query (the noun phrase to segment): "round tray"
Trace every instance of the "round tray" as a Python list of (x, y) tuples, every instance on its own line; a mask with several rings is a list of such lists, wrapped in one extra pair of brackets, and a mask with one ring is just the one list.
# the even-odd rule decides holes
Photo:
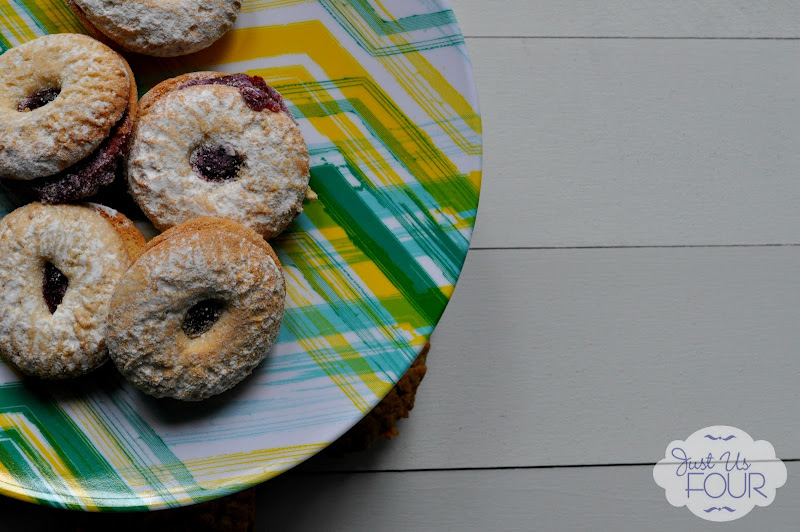
[[(311, 187), (319, 196), (273, 244), (283, 264), (287, 282), (286, 316), (275, 348), (251, 376), (229, 392), (195, 405), (152, 399), (127, 384), (110, 364), (82, 379), (56, 384), (27, 379), (0, 365), (0, 493), (56, 507), (92, 510), (143, 510), (178, 506), (215, 498), (267, 480), (312, 456), (350, 428), (392, 388), (425, 344), (452, 294), (468, 249), (479, 199), (482, 141), (476, 90), (464, 42), (452, 11), (443, 0), (246, 0), (234, 29), (206, 51), (170, 60), (128, 55), (142, 94), (157, 82), (190, 70), (215, 70), (259, 75), (282, 93), (301, 126), (311, 154)], [(0, 0), (0, 52), (47, 33), (86, 32), (62, 0)], [(0, 217), (19, 206), (0, 190)], [(156, 233), (139, 212), (137, 225), (151, 236)]]

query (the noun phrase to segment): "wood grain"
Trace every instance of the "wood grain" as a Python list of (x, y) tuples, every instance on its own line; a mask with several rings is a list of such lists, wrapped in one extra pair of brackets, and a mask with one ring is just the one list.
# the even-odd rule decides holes
[(800, 41), (694, 41), (474, 39), (468, 42), (480, 92), (485, 134), (485, 163), (481, 200), (473, 247), (532, 247), (771, 244), (799, 243), (800, 155), (796, 142), (800, 139)]
[(689, 37), (756, 38), (771, 37), (790, 38), (800, 36), (800, 4), (791, 0), (771, 0), (767, 2), (754, 2), (750, 0), (671, 0), (667, 2), (656, 0), (562, 0), (558, 1), (536, 0), (449, 0), (465, 36), (587, 36), (640, 37)]
[(800, 247), (759, 247), (755, 248), (682, 248), (470, 251), (460, 283), (433, 337), (426, 378), (419, 390), (411, 419), (398, 423), (399, 437), (349, 459), (310, 463), (317, 470), (381, 470), (548, 465), (654, 463), (668, 443), (709, 425), (731, 424), (773, 444), (780, 458), (800, 458), (799, 414), (800, 334), (795, 309), (800, 299)]
[[(256, 530), (390, 530), (394, 531), (447, 530), (470, 531), (507, 530), (536, 531), (587, 530), (663, 531), (668, 530), (714, 530), (718, 529), (694, 516), (685, 508), (676, 508), (669, 505), (662, 489), (654, 483), (651, 466), (594, 468), (416, 472), (405, 473), (288, 475), (267, 483), (257, 490), (258, 508)], [(800, 483), (790, 481), (800, 475), (798, 463), (788, 463), (788, 483), (779, 489), (772, 505), (755, 509), (743, 519), (725, 524), (724, 531), (781, 530), (797, 530), (796, 500), (800, 497)]]

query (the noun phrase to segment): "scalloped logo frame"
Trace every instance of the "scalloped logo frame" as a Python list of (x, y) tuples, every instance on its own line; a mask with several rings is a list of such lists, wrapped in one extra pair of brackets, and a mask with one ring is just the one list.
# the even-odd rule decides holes
[(729, 426), (710, 426), (697, 431), (684, 440), (675, 440), (667, 446), (664, 458), (657, 463), (653, 471), (653, 477), (656, 483), (664, 489), (667, 500), (672, 506), (679, 507), (685, 506), (695, 515), (705, 520), (719, 522), (733, 521), (745, 516), (757, 506), (767, 507), (775, 500), (777, 489), (783, 486), (788, 478), (785, 464), (777, 458), (773, 445), (764, 440), (755, 440), (743, 430)]

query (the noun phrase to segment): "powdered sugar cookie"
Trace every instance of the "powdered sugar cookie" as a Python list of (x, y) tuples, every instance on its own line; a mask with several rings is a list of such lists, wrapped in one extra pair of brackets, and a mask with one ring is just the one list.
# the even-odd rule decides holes
[(225, 391), (244, 379), (265, 357), (277, 338), (284, 312), (285, 286), (279, 260), (270, 246), (257, 233), (228, 220), (198, 219), (176, 227), (153, 240), (141, 256), (122, 277), (110, 302), (108, 341), (111, 358), (124, 376), (143, 391), (156, 397), (169, 397), (190, 401), (200, 400)]
[(33, 203), (16, 210), (0, 220), (0, 355), (24, 373), (48, 379), (73, 377), (89, 372), (106, 360), (107, 352), (105, 338), (108, 302), (119, 279), (144, 245), (144, 239), (127, 219), (107, 207), (71, 205), (47, 205)]
[(241, 7), (241, 0), (169, 0), (165, 2), (157, 2), (153, 0), (66, 0), (69, 6), (91, 31), (112, 41), (125, 49), (152, 56), (169, 57), (189, 54), (207, 47), (225, 34), (236, 20)]
[(59, 34), (40, 38), (10, 50), (0, 57), (0, 175), (6, 187), (31, 198), (48, 203), (71, 201), (90, 196), (113, 180), (126, 152), (128, 142), (137, 113), (137, 92), (134, 77), (126, 61), (114, 51), (91, 38), (83, 35)]
[(309, 161), (308, 152), (300, 130), (280, 95), (260, 78), (243, 74), (231, 75), (203, 72), (168, 80), (158, 85), (142, 98), (140, 117), (134, 132), (127, 168), (130, 193), (156, 228), (164, 230), (196, 217), (206, 216), (229, 219), (247, 226), (266, 238), (272, 237), (284, 230), (301, 211), (309, 180)]

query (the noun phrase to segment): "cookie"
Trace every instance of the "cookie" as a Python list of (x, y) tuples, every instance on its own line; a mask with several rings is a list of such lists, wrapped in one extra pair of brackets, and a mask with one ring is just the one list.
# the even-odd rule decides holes
[(103, 188), (111, 184), (121, 173), (128, 150), (129, 141), (138, 112), (138, 95), (135, 79), (127, 64), (130, 82), (129, 102), (123, 116), (100, 146), (91, 154), (77, 163), (54, 175), (27, 181), (19, 181), (5, 180), (5, 186), (15, 192), (34, 200), (52, 204), (73, 201), (95, 195)]
[(241, 74), (229, 75), (204, 71), (161, 82), (142, 98), (139, 119), (135, 128), (126, 169), (129, 189), (138, 205), (157, 228), (164, 230), (196, 217), (212, 217), (228, 219), (247, 226), (266, 238), (271, 238), (285, 229), (301, 211), (310, 178), (308, 150), (299, 128), (280, 95), (260, 78)]
[(120, 214), (106, 207), (73, 205), (47, 205), (33, 203), (16, 210), (0, 220), (0, 356), (26, 374), (48, 379), (61, 379), (85, 374), (103, 363), (107, 357), (105, 337), (109, 300), (120, 278), (144, 244), (144, 237)]
[(155, 2), (151, 0), (67, 0), (68, 5), (90, 31), (100, 38), (105, 38), (127, 50), (151, 56), (170, 57), (188, 54), (206, 48), (225, 34), (235, 22), (241, 8), (241, 0), (170, 0), (166, 2)]
[(96, 203), (85, 203), (84, 205), (101, 215), (115, 230), (122, 240), (131, 262), (135, 261), (141, 254), (147, 246), (147, 242), (144, 236), (138, 229), (131, 220), (121, 213), (107, 206)]
[(108, 342), (111, 357), (122, 375), (144, 392), (157, 397), (170, 397), (187, 401), (196, 401), (224, 392), (245, 378), (265, 357), (277, 338), (284, 312), (285, 286), (279, 260), (271, 248), (259, 235), (240, 225), (226, 220), (192, 220), (157, 237), (123, 276), (110, 300)]
[(9, 50), (0, 56), (0, 178), (27, 180), (53, 175), (77, 163), (91, 154), (107, 139), (135, 96), (135, 86), (126, 61), (110, 48), (87, 36), (74, 34), (58, 34), (44, 36)]

